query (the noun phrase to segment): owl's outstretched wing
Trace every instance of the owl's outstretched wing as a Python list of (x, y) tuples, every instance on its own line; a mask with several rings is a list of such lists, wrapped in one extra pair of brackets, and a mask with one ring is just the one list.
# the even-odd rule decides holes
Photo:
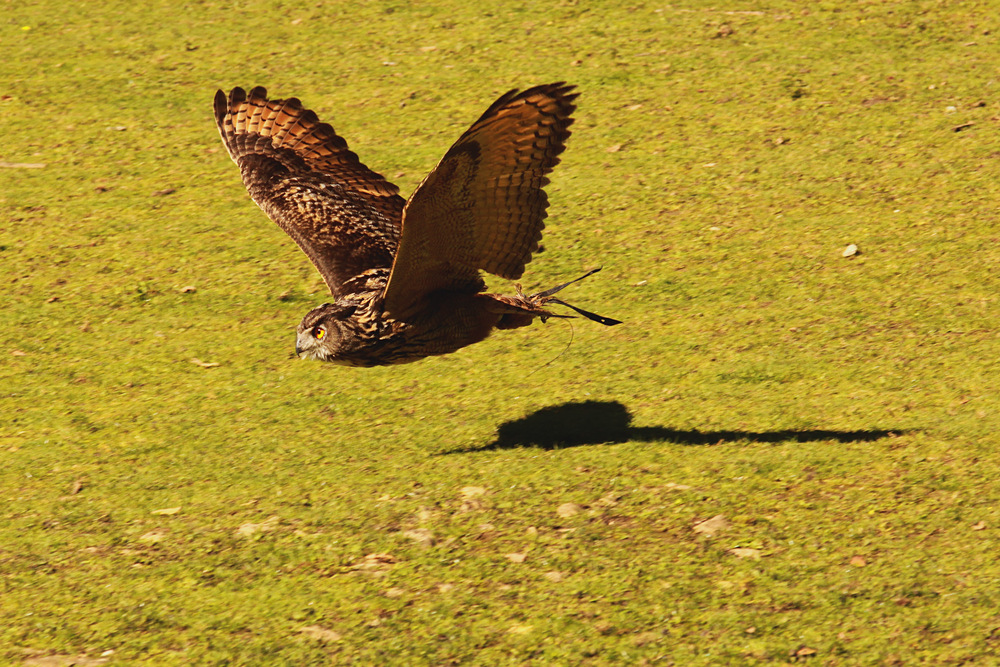
[(384, 309), (391, 317), (404, 318), (420, 310), (424, 297), (437, 290), (482, 289), (480, 269), (508, 279), (519, 279), (541, 239), (548, 200), (543, 188), (548, 182), (546, 176), (558, 162), (568, 137), (576, 95), (572, 87), (561, 82), (505, 93), (464, 133), (409, 199), (403, 213), (402, 235), (384, 295)]
[(229, 154), (238, 165), (250, 196), (267, 215), (295, 240), (317, 268), (335, 297), (342, 296), (344, 282), (370, 268), (391, 267), (398, 242), (404, 201), (397, 193), (398, 188), (365, 166), (330, 125), (321, 122), (313, 111), (304, 109), (297, 98), (269, 100), (265, 89), (257, 86), (248, 93), (237, 87), (227, 97), (221, 89), (216, 93), (214, 105), (218, 127)]

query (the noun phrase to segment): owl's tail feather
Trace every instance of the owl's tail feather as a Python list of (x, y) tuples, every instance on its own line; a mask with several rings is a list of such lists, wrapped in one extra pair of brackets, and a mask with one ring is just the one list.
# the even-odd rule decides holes
[(589, 319), (607, 326), (612, 326), (623, 323), (621, 321), (596, 314), (574, 306), (562, 300), (554, 298), (549, 298), (548, 303), (555, 303), (569, 308), (583, 316)]
[(603, 267), (598, 267), (577, 278), (557, 286), (531, 296), (530, 298), (548, 297), (562, 290), (573, 283), (578, 282), (602, 270)]
[[(607, 326), (612, 326), (623, 323), (620, 321), (612, 318), (601, 316), (574, 306), (562, 300), (551, 296), (574, 283), (580, 281), (600, 271), (604, 267), (598, 267), (577, 278), (557, 286), (530, 296), (528, 299), (542, 307), (548, 303), (555, 303), (569, 308), (581, 315), (589, 319)], [(567, 316), (548, 315), (554, 317), (565, 317)], [(544, 322), (545, 317), (541, 317)]]

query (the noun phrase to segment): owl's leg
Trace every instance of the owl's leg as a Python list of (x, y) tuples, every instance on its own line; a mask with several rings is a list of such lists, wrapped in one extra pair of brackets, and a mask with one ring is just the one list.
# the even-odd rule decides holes
[(511, 296), (492, 294), (481, 294), (476, 296), (488, 299), (486, 310), (499, 316), (494, 326), (499, 329), (513, 329), (529, 325), (536, 317), (545, 320), (551, 317), (566, 317), (549, 312), (538, 301), (522, 294), (518, 285), (517, 296)]
[(570, 318), (574, 316), (554, 314), (545, 307), (551, 303), (562, 305), (589, 319), (608, 326), (622, 323), (612, 318), (601, 316), (574, 306), (552, 296), (569, 285), (584, 279), (602, 269), (596, 268), (580, 277), (544, 291), (531, 295), (525, 295), (522, 291), (520, 284), (516, 284), (516, 296), (482, 295), (491, 298), (490, 310), (501, 315), (500, 319), (496, 325), (497, 329), (509, 329), (528, 325), (536, 316), (544, 322), (549, 318)]
[(554, 314), (544, 309), (542, 305), (521, 294), (519, 288), (517, 296), (490, 295), (491, 299), (490, 310), (501, 315), (495, 326), (499, 329), (512, 329), (530, 325), (533, 320), (537, 317), (544, 321), (550, 317), (568, 317)]

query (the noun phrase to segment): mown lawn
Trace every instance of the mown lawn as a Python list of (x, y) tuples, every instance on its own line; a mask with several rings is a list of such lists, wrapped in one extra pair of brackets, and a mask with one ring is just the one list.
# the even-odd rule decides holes
[[(987, 665), (1000, 661), (1000, 486), (998, 294), (1000, 290), (1000, 4), (989, 2), (564, 3), (346, 2), (56, 3), (5, 3), (0, 28), (0, 480), (0, 660), (12, 665), (611, 664)], [(395, 368), (353, 369), (291, 359), (295, 324), (325, 296), (321, 279), (298, 249), (250, 201), (215, 132), (211, 101), (216, 89), (263, 84), (276, 96), (297, 96), (336, 127), (365, 162), (410, 192), (469, 123), (506, 89), (561, 79), (582, 91), (569, 149), (553, 177), (545, 249), (528, 268), (525, 289), (546, 288), (603, 264), (604, 271), (565, 291), (569, 301), (626, 322), (615, 329), (576, 319), (505, 332), (456, 354)]]

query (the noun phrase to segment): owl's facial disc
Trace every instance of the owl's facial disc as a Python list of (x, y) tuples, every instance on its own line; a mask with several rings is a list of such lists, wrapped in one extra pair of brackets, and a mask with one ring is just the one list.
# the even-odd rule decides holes
[(355, 309), (351, 307), (345, 307), (335, 304), (323, 304), (306, 315), (297, 328), (296, 347), (296, 355), (304, 359), (327, 361), (335, 361), (341, 346), (341, 327), (340, 322), (353, 314)]
[(305, 359), (324, 360), (328, 357), (330, 352), (327, 346), (323, 345), (322, 341), (329, 338), (326, 332), (326, 328), (317, 326), (305, 331), (298, 331), (296, 339), (295, 352), (298, 357)]

